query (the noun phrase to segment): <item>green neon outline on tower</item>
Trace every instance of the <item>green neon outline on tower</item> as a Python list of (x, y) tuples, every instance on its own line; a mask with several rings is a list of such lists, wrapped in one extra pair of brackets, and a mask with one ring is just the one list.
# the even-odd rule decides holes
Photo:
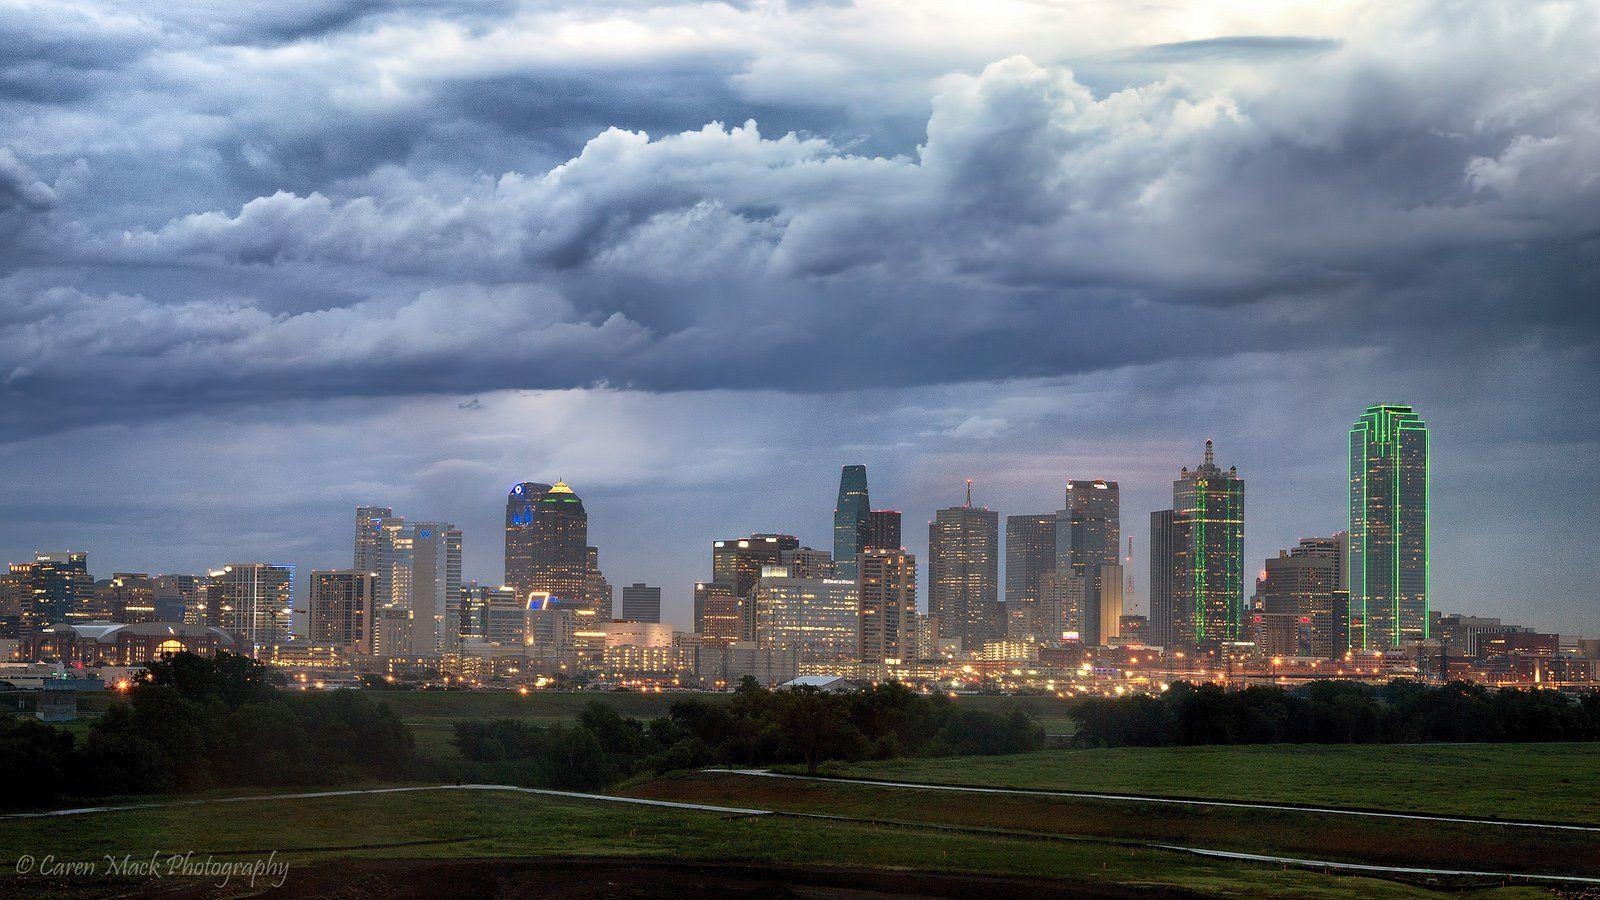
[(1429, 614), (1431, 514), (1430, 505), (1431, 440), (1427, 427), (1410, 405), (1380, 404), (1369, 407), (1350, 430), (1350, 611), (1348, 629), (1352, 648), (1359, 650), (1401, 647), (1407, 641), (1426, 639), (1430, 631)]

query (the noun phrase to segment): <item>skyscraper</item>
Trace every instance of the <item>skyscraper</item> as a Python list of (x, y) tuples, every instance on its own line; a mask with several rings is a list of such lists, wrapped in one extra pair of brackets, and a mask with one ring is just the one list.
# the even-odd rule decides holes
[(1292, 623), (1295, 655), (1328, 658), (1341, 655), (1348, 646), (1348, 626), (1346, 622), (1350, 597), (1344, 582), (1349, 535), (1342, 532), (1331, 538), (1302, 538), (1297, 546), (1265, 561), (1264, 576), (1257, 583), (1256, 596), (1263, 614), (1288, 616)]
[(856, 578), (856, 557), (867, 544), (870, 508), (865, 465), (846, 465), (842, 469), (834, 517), (834, 555), (836, 577), (851, 579)]
[(858, 606), (857, 585), (854, 580), (792, 577), (782, 566), (768, 566), (753, 591), (754, 639), (762, 649), (797, 650), (807, 660), (837, 660), (853, 658), (857, 648), (860, 610)]
[(19, 617), (22, 628), (40, 628), (82, 616), (94, 602), (94, 581), (87, 569), (87, 553), (81, 551), (37, 552), (32, 563), (11, 564), (10, 571), (20, 603)]
[(451, 524), (440, 522), (408, 523), (412, 548), (409, 596), (403, 605), (412, 611), (412, 653), (423, 654), (450, 651), (458, 645), (460, 634), (459, 625), (462, 583), (462, 532)]
[(314, 644), (342, 647), (356, 653), (370, 653), (372, 621), (374, 577), (368, 572), (349, 570), (315, 570), (311, 574), (309, 598), (309, 640)]
[(599, 549), (590, 545), (586, 550), (586, 592), (580, 604), (596, 613), (596, 621), (603, 623), (612, 620), (614, 608), (614, 589), (601, 570), (599, 559)]
[(661, 622), (661, 588), (641, 583), (635, 583), (622, 588), (622, 619), (627, 621), (657, 623)]
[[(1069, 617), (1076, 611), (1076, 627), (1085, 643), (1097, 644), (1102, 630), (1100, 616), (1103, 598), (1110, 593), (1102, 583), (1102, 566), (1119, 564), (1120, 536), (1120, 503), (1118, 482), (1098, 480), (1068, 480), (1064, 506), (1056, 515), (1056, 564), (1059, 569), (1070, 569), (1070, 575), (1064, 571), (1060, 573), (1060, 581), (1082, 591), (1081, 598), (1069, 598), (1077, 607), (1066, 612)], [(1114, 594), (1121, 596), (1120, 583)]]
[(707, 646), (726, 646), (744, 639), (745, 624), (744, 601), (735, 594), (733, 585), (719, 581), (695, 583), (694, 606), (695, 632), (701, 635), (702, 643)]
[(857, 582), (859, 605), (859, 637), (856, 654), (867, 665), (879, 665), (888, 660), (901, 660), (917, 657), (916, 636), (918, 620), (916, 608), (916, 558), (902, 549), (869, 548), (861, 554)]
[(869, 511), (868, 516), (866, 547), (884, 550), (898, 550), (903, 546), (901, 513), (897, 510), (881, 509)]
[(512, 486), (507, 496), (505, 516), (504, 583), (524, 593), (532, 590), (534, 561), (535, 525), (540, 500), (552, 487), (546, 483), (524, 482)]
[(1010, 638), (1020, 640), (1054, 630), (1042, 621), (1038, 608), (1045, 574), (1056, 569), (1056, 516), (1052, 514), (1027, 514), (1006, 516), (1005, 559), (1005, 600), (1008, 619), (1016, 627), (1008, 629)]
[(1400, 647), (1404, 641), (1426, 639), (1429, 628), (1429, 431), (1410, 406), (1386, 404), (1369, 407), (1350, 431), (1350, 604), (1349, 623), (1351, 647), (1360, 650)]
[(537, 500), (527, 539), (528, 566), (525, 586), (512, 584), (523, 591), (546, 592), (566, 603), (583, 603), (589, 592), (588, 518), (582, 501), (565, 482), (559, 480)]
[[(1157, 638), (1166, 630), (1168, 644), (1203, 648), (1242, 638), (1243, 617), (1244, 483), (1234, 468), (1224, 471), (1215, 465), (1212, 441), (1207, 440), (1202, 466), (1193, 471), (1183, 468), (1173, 486), (1173, 510), (1155, 514), (1152, 519), (1151, 574), (1152, 629)], [(1157, 610), (1164, 610), (1165, 622), (1156, 622)]]
[(807, 578), (834, 578), (834, 569), (832, 557), (829, 551), (805, 547), (792, 548), (780, 551), (780, 564), (789, 570), (792, 577)]
[(232, 563), (212, 573), (218, 625), (242, 636), (242, 646), (247, 652), (283, 644), (289, 639), (293, 589), (293, 566), (259, 563)]
[(929, 612), (940, 619), (941, 637), (949, 635), (961, 638), (963, 650), (974, 650), (1004, 634), (998, 582), (999, 544), (998, 512), (984, 508), (971, 506), (971, 484), (968, 480), (966, 505), (937, 510), (933, 521), (929, 523)]
[(757, 533), (744, 538), (714, 541), (712, 549), (712, 581), (727, 585), (735, 597), (742, 601), (741, 608), (744, 614), (743, 640), (753, 640), (753, 618), (752, 593), (764, 567), (781, 564), (783, 551), (800, 548), (799, 539), (793, 535)]
[(377, 572), (380, 565), (380, 548), (382, 543), (381, 526), (382, 520), (394, 517), (392, 508), (372, 506), (362, 506), (355, 509), (354, 551), (352, 568), (359, 572)]
[(1178, 621), (1175, 587), (1180, 572), (1186, 571), (1187, 548), (1185, 528), (1172, 509), (1151, 512), (1149, 552), (1149, 611), (1150, 641), (1158, 646), (1171, 647), (1182, 632)]

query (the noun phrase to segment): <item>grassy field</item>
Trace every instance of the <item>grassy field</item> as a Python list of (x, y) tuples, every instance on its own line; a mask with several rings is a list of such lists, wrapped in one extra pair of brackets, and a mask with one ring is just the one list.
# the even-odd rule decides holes
[[(402, 857), (410, 860), (491, 858), (608, 857), (786, 864), (804, 867), (861, 866), (918, 873), (941, 872), (999, 873), (1061, 880), (1061, 890), (1122, 886), (1147, 890), (1183, 889), (1196, 894), (1295, 897), (1433, 897), (1426, 889), (1391, 882), (1197, 858), (1161, 850), (774, 817), (739, 817), (517, 795), (444, 791), (376, 796), (264, 801), (204, 809), (131, 810), (80, 817), (35, 820), (0, 820), (0, 845), (18, 854), (54, 854), (59, 861), (183, 852), (263, 856), (274, 849), (292, 866), (287, 888), (294, 890), (296, 872), (320, 864), (356, 874), (361, 859)], [(105, 895), (128, 892), (128, 882), (29, 878), (14, 874), (8, 860), (0, 875), (0, 892), (8, 896), (54, 894)], [(1480, 896), (1535, 896), (1529, 889), (1482, 891)]]
[(944, 759), (905, 759), (858, 764), (837, 771), (852, 777), (973, 785), (1121, 792), (1168, 796), (1255, 800), (1580, 823), (1600, 823), (1600, 744), (1379, 745), (1351, 746), (1302, 745), (1051, 750), (1015, 756)]
[(1150, 804), (1025, 794), (982, 794), (923, 790), (830, 780), (802, 781), (718, 772), (678, 773), (627, 787), (627, 793), (658, 799), (845, 816), (879, 821), (916, 822), (1211, 849), (1403, 867), (1471, 869), (1600, 877), (1600, 834), (1554, 830), (1533, 833), (1497, 825), (1349, 817), (1307, 811)]

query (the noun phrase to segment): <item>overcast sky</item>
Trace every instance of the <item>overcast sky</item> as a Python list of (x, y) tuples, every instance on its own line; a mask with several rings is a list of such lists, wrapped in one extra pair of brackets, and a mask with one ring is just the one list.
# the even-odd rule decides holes
[(1247, 564), (1346, 524), (1346, 430), (1369, 403), (1411, 402), (1434, 430), (1433, 607), (1600, 635), (1600, 6), (1585, 0), (1306, 2), (599, 2), (349, 2), (114, 3), (0, 1), (0, 556), (17, 561), (40, 549), (88, 549), (92, 571), (192, 571), (247, 559), (348, 567), (354, 505), (376, 503), (464, 528), (467, 577), (500, 580), (504, 492), (514, 481), (567, 479), (584, 499), (608, 578), (664, 585), (668, 616), (687, 625), (691, 582), (708, 576), (711, 539), (782, 530), (826, 548), (839, 465), (867, 463), (873, 504), (903, 509), (910, 548), (925, 555), (925, 520), (976, 479), (975, 500), (1007, 514), (1055, 510), (1068, 477), (1118, 479), (1143, 601), (1149, 511), (1169, 505), (1171, 481), (1210, 438), (1247, 481)]

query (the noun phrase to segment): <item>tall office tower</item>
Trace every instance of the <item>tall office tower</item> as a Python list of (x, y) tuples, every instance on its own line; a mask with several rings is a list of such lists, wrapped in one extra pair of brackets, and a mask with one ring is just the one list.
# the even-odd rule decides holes
[(587, 513), (581, 500), (564, 481), (557, 481), (537, 502), (528, 539), (529, 566), (526, 587), (508, 580), (509, 584), (524, 591), (545, 592), (567, 603), (583, 603), (590, 592)]
[(82, 617), (82, 612), (93, 605), (94, 580), (87, 570), (87, 553), (82, 551), (36, 552), (34, 562), (10, 565), (11, 578), (17, 583), (20, 602), (19, 619), (22, 629), (39, 628)]
[[(1039, 606), (1045, 574), (1056, 569), (1056, 516), (1052, 514), (1029, 514), (1006, 516), (1005, 559), (1005, 602), (1009, 624), (1008, 637), (1017, 640), (1026, 640), (1054, 630), (1046, 625)], [(1058, 633), (1049, 639), (1059, 639)]]
[(902, 528), (902, 516), (899, 510), (881, 509), (868, 511), (867, 535), (865, 547), (884, 550), (897, 550), (903, 547)]
[(369, 653), (371, 647), (374, 577), (370, 572), (351, 570), (313, 570), (311, 574), (309, 597), (309, 637), (312, 644), (341, 647), (355, 653)]
[(260, 563), (233, 563), (210, 573), (215, 586), (214, 595), (218, 625), (239, 635), (246, 651), (256, 651), (286, 643), (290, 636), (294, 570), (292, 566)]
[(831, 554), (827, 551), (806, 547), (799, 547), (781, 551), (779, 564), (788, 569), (792, 577), (809, 578), (834, 578), (834, 568)]
[[(1153, 620), (1160, 590), (1168, 591), (1162, 601), (1170, 604), (1170, 644), (1203, 648), (1242, 638), (1243, 619), (1244, 483), (1234, 468), (1224, 471), (1215, 465), (1212, 441), (1207, 439), (1203, 463), (1196, 471), (1183, 468), (1173, 486), (1173, 508), (1167, 537), (1172, 544), (1158, 547), (1161, 540), (1152, 518), (1152, 626), (1159, 629)], [(1158, 572), (1158, 557), (1173, 568)]]
[(998, 568), (999, 560), (999, 535), (998, 512), (984, 508), (971, 506), (971, 484), (968, 480), (966, 505), (937, 510), (933, 521), (929, 523), (929, 613), (941, 620), (941, 637), (960, 637), (963, 651), (981, 650), (983, 642), (1003, 637), (1005, 625), (999, 600)]
[(622, 588), (622, 619), (627, 621), (653, 623), (659, 623), (661, 619), (661, 588), (641, 583), (636, 583)]
[(394, 517), (392, 508), (372, 506), (358, 506), (355, 512), (354, 552), (352, 570), (377, 573), (380, 563), (380, 548), (382, 541), (381, 521)]
[(865, 664), (878, 665), (886, 661), (916, 658), (920, 655), (917, 643), (918, 618), (916, 606), (916, 558), (902, 549), (869, 548), (861, 554), (857, 582), (860, 626), (856, 654)]
[(846, 465), (842, 469), (834, 517), (834, 546), (833, 553), (836, 576), (853, 580), (856, 576), (856, 557), (867, 545), (870, 507), (865, 465)]
[(765, 566), (781, 565), (783, 551), (796, 549), (800, 546), (798, 538), (792, 535), (757, 533), (745, 538), (714, 541), (712, 549), (712, 581), (730, 585), (735, 597), (745, 602), (741, 605), (745, 618), (742, 640), (753, 640), (753, 606), (748, 602)]
[(1360, 651), (1399, 647), (1405, 642), (1429, 637), (1429, 433), (1425, 424), (1410, 406), (1385, 404), (1369, 407), (1350, 432), (1350, 602), (1349, 625), (1351, 646)]
[(551, 489), (551, 485), (533, 482), (524, 482), (512, 486), (507, 496), (505, 519), (504, 564), (504, 583), (525, 593), (532, 590), (534, 558), (535, 528), (540, 499)]
[(83, 614), (120, 623), (134, 624), (173, 620), (163, 620), (157, 615), (154, 581), (145, 573), (116, 573), (110, 578), (95, 582), (92, 609), (85, 609)]
[(782, 566), (768, 566), (753, 591), (754, 639), (760, 648), (797, 651), (806, 660), (841, 660), (854, 658), (857, 648), (860, 612), (855, 580), (793, 577)]
[(727, 646), (744, 639), (745, 620), (744, 601), (735, 594), (733, 585), (725, 582), (715, 581), (696, 583), (694, 593), (695, 632), (701, 635), (703, 646)]
[(1175, 591), (1176, 581), (1187, 568), (1187, 545), (1185, 528), (1172, 509), (1151, 512), (1149, 552), (1149, 641), (1157, 646), (1172, 647), (1183, 633), (1179, 619)]
[(600, 567), (598, 547), (590, 546), (585, 549), (587, 553), (586, 562), (587, 569), (585, 594), (581, 601), (581, 605), (594, 611), (598, 622), (604, 623), (612, 620), (615, 599), (613, 586), (605, 577)]
[(1098, 586), (1098, 595), (1093, 598), (1097, 612), (1096, 619), (1097, 632), (1094, 643), (1104, 646), (1119, 635), (1119, 630), (1125, 610), (1125, 601), (1122, 565), (1115, 563), (1101, 563), (1094, 579)]
[(1101, 632), (1100, 599), (1104, 592), (1100, 580), (1101, 566), (1119, 563), (1120, 539), (1120, 508), (1118, 483), (1101, 480), (1070, 480), (1067, 484), (1064, 507), (1056, 514), (1056, 564), (1058, 568), (1070, 568), (1071, 576), (1062, 577), (1063, 583), (1075, 579), (1082, 592), (1081, 598), (1069, 598), (1069, 602), (1075, 601), (1076, 609), (1068, 608), (1067, 615), (1077, 614), (1076, 626), (1084, 643), (1097, 644)]
[(1341, 532), (1331, 538), (1302, 538), (1297, 546), (1265, 561), (1264, 577), (1258, 580), (1256, 595), (1262, 613), (1287, 616), (1293, 624), (1294, 655), (1330, 658), (1342, 655), (1348, 647), (1348, 626), (1345, 620), (1349, 606), (1348, 591), (1344, 584), (1344, 568), (1348, 550), (1348, 534)]
[(409, 595), (401, 605), (413, 611), (411, 653), (424, 654), (451, 651), (458, 647), (462, 578), (462, 532), (451, 524), (439, 522), (408, 523), (412, 547), (409, 580)]

